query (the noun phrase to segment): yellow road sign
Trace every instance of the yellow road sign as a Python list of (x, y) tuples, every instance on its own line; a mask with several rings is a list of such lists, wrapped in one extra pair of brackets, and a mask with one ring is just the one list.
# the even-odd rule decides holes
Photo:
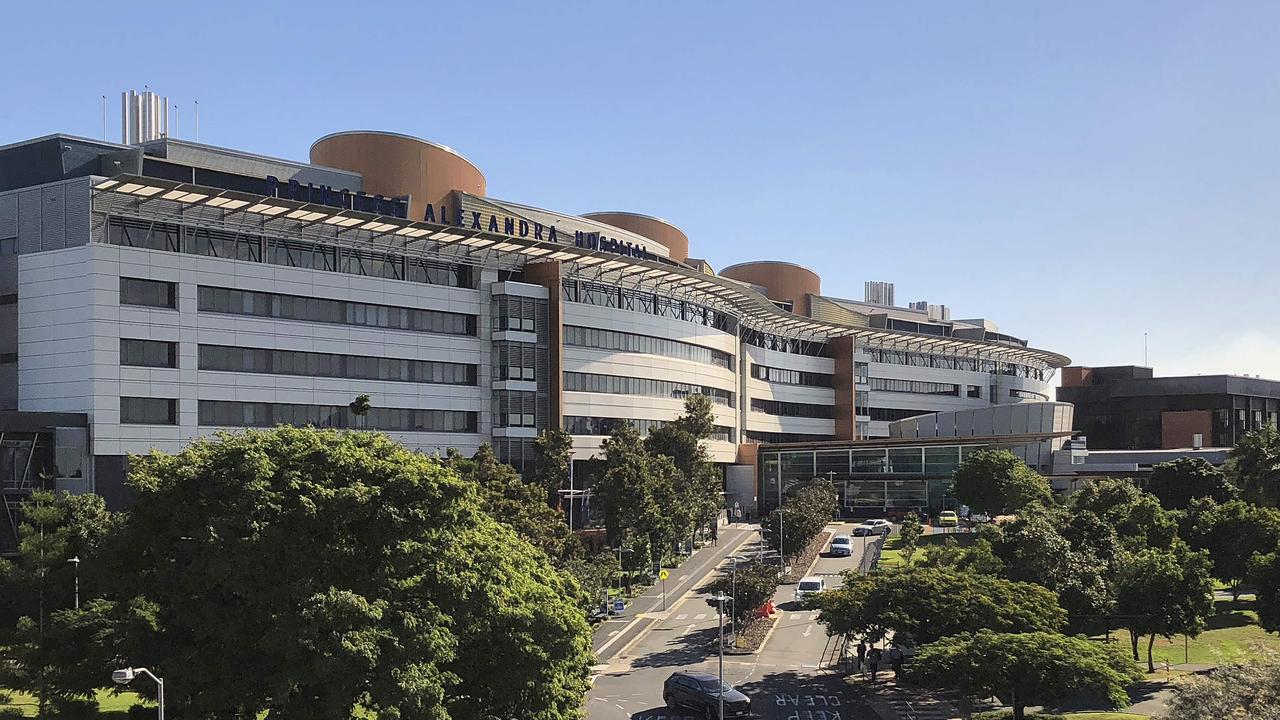
[(661, 569), (659, 573), (659, 580), (666, 580), (669, 576), (669, 572), (665, 569)]

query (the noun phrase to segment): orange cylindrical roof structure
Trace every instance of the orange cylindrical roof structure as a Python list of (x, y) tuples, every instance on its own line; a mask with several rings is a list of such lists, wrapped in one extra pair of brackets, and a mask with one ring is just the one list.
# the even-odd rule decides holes
[(682, 262), (689, 257), (689, 241), (684, 232), (670, 223), (662, 219), (636, 213), (617, 211), (585, 213), (582, 217), (600, 222), (632, 232), (654, 241), (667, 249), (671, 259)]
[(756, 261), (734, 265), (723, 269), (719, 274), (723, 277), (748, 283), (765, 288), (767, 297), (776, 301), (792, 303), (793, 311), (799, 314), (808, 314), (808, 305), (806, 299), (808, 295), (821, 295), (820, 278), (814, 271), (796, 264), (780, 261)]

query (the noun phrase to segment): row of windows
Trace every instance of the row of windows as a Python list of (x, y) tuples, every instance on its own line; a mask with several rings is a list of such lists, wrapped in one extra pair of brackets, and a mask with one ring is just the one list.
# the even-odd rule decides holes
[(445, 334), (474, 336), (476, 332), (476, 316), (465, 314), (346, 301), (204, 286), (200, 286), (198, 292), (198, 310), (242, 315), (404, 330)]
[(751, 372), (751, 377), (773, 383), (819, 387), (833, 387), (833, 380), (834, 376), (830, 374), (777, 368), (752, 363)]
[(266, 236), (116, 217), (110, 217), (107, 227), (107, 243), (117, 245), (305, 268), (457, 287), (473, 287), (473, 273), (469, 266), (443, 263), (393, 254), (356, 250)]
[(172, 425), (177, 424), (177, 399), (128, 397), (120, 397), (120, 419), (123, 424), (159, 424)]
[(124, 366), (134, 366), (164, 368), (178, 368), (177, 357), (177, 342), (171, 342), (121, 338), (120, 343), (120, 364)]
[(742, 342), (766, 349), (781, 352), (811, 356), (831, 357), (831, 352), (825, 343), (813, 341), (793, 339), (756, 330), (750, 329), (742, 332)]
[(456, 385), (476, 385), (477, 370), (475, 365), (449, 362), (425, 361), (405, 359), (210, 345), (199, 345), (199, 369), (206, 370), (260, 373)]
[(670, 298), (654, 293), (579, 280), (567, 279), (562, 282), (562, 298), (567, 301), (620, 309), (682, 320), (714, 328), (727, 333), (736, 333), (737, 321), (733, 317), (696, 304)]
[(872, 421), (895, 421), (929, 413), (932, 411), (909, 409), (885, 408), (872, 407), (867, 409), (866, 413)]
[(571, 372), (564, 372), (564, 390), (668, 398), (685, 398), (691, 395), (701, 394), (710, 398), (714, 404), (735, 407), (735, 393), (717, 388), (669, 381), (621, 376)]
[(832, 441), (836, 438), (831, 435), (813, 435), (793, 433), (754, 431), (749, 430), (744, 432), (746, 442), (775, 444), (788, 443)]
[(177, 309), (177, 283), (134, 278), (120, 277), (120, 304), (125, 305), (132, 305), (173, 309)]
[[(567, 432), (574, 435), (608, 435), (616, 429), (628, 424), (636, 428), (642, 436), (647, 435), (650, 430), (666, 425), (667, 421), (643, 419), (632, 419), (578, 416), (564, 416), (564, 426)], [(716, 425), (708, 439), (728, 442), (733, 442), (735, 432), (732, 427)]]
[(650, 354), (711, 364), (730, 369), (733, 367), (733, 356), (728, 353), (680, 341), (622, 332), (574, 326), (564, 326), (564, 345), (629, 352)]
[(968, 357), (961, 357), (876, 348), (866, 348), (873, 362), (932, 368), (971, 371), (1022, 377), (1045, 381), (1048, 371), (1044, 368), (993, 360)]
[(365, 417), (357, 416), (348, 406), (338, 406), (202, 400), (198, 404), (199, 424), (203, 426), (246, 427), (269, 427), (281, 424), (300, 426), (308, 425), (325, 428), (352, 428), (397, 431), (475, 433), (477, 426), (477, 413), (466, 411), (374, 407), (369, 409)]
[(960, 386), (955, 384), (882, 378), (869, 378), (870, 389), (874, 391), (936, 395), (959, 396)]
[(1009, 393), (1010, 397), (1024, 399), (1033, 400), (1048, 401), (1049, 397), (1045, 394), (1028, 390), (1010, 388)]
[(757, 412), (779, 416), (816, 418), (823, 419), (830, 419), (834, 417), (834, 407), (830, 405), (791, 402), (753, 398), (751, 398), (751, 410)]

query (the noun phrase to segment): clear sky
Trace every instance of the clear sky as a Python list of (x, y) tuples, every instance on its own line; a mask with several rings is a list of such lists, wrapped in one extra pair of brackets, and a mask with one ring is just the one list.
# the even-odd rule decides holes
[(1144, 331), (1157, 374), (1228, 372), (1280, 376), (1280, 4), (1273, 2), (756, 3), (752, 2), (536, 3), (315, 2), (85, 3), (21, 3), (5, 9), (6, 43), (0, 47), (0, 144), (57, 131), (101, 137), (100, 95), (108, 95), (108, 137), (119, 140), (119, 91), (148, 84), (180, 106), (178, 136), (192, 136), (192, 101), (200, 102), (200, 141), (303, 160), (313, 139), (337, 130), (385, 128), (453, 146), (484, 170), (490, 195), (563, 211), (628, 210), (667, 218), (691, 236), (691, 254), (720, 267), (752, 259), (789, 259), (819, 271), (825, 294), (861, 299), (864, 280), (893, 280), (899, 305), (922, 299), (951, 306), (954, 318), (988, 317), (1006, 331), (1086, 364), (1142, 363)]

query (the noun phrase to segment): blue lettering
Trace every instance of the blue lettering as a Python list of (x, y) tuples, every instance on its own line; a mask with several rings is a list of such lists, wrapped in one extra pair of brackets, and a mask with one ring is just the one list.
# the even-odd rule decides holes
[(507, 216), (504, 220), (504, 228), (503, 232), (508, 235), (514, 235), (515, 225), (513, 219)]
[[(454, 222), (453, 224), (459, 227), (464, 227), (463, 212), (461, 205), (460, 205), (455, 208), (454, 215)], [(478, 213), (477, 216), (478, 219)]]
[(527, 237), (529, 233), (529, 226), (527, 221), (522, 219), (519, 223), (519, 233), (520, 237)]
[(558, 242), (557, 234), (557, 230), (555, 226), (551, 226), (548, 239), (551, 242)]
[(471, 229), (481, 229), (480, 216), (482, 215), (478, 212), (472, 212), (472, 220)]
[(542, 240), (542, 236), (543, 226), (539, 223), (535, 222), (534, 231), (534, 238), (537, 240)]
[(489, 225), (488, 230), (491, 232), (499, 232), (496, 216), (490, 215), (489, 221)]
[(436, 221), (433, 205), (429, 203), (425, 206), (424, 221), (429, 222), (435, 223)]

